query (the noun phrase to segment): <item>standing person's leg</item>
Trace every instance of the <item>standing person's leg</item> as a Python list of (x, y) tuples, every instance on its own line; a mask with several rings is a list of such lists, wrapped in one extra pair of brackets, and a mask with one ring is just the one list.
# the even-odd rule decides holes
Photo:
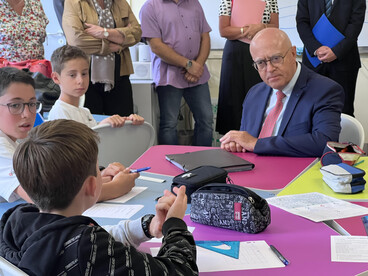
[(115, 85), (113, 89), (109, 92), (105, 92), (104, 97), (104, 111), (103, 109), (105, 115), (112, 115), (117, 114), (121, 116), (128, 116), (133, 113), (134, 113), (133, 108), (133, 104), (132, 87), (128, 76), (119, 76), (115, 81)]
[(189, 88), (186, 88), (184, 92), (184, 97), (191, 111), (192, 111), (195, 122), (194, 134), (193, 141), (193, 145), (198, 146), (212, 146), (213, 127), (212, 129), (213, 119), (213, 115), (210, 94), (209, 90), (208, 83), (204, 84)]
[(334, 68), (331, 65), (330, 71), (328, 77), (332, 79), (338, 83), (343, 87), (345, 93), (345, 97), (344, 106), (342, 112), (351, 116), (354, 116), (354, 104), (356, 85), (357, 78), (359, 69), (346, 71), (338, 71)]
[(177, 131), (177, 127), (178, 117), (180, 109), (181, 99), (183, 95), (183, 89), (179, 89), (169, 85), (167, 86), (158, 86), (156, 89), (158, 96), (160, 112), (160, 123), (158, 137), (158, 144), (176, 145), (178, 144)]
[(85, 94), (85, 101), (84, 106), (88, 108), (92, 114), (104, 114), (103, 111), (103, 93), (106, 93), (102, 90), (104, 90), (104, 84), (98, 83), (93, 84), (90, 82), (89, 86)]

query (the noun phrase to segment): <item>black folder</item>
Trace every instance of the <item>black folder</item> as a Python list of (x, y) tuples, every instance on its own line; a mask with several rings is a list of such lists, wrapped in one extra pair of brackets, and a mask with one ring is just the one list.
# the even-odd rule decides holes
[(184, 171), (187, 171), (204, 165), (220, 167), (224, 169), (229, 172), (244, 171), (251, 170), (254, 168), (254, 164), (233, 154), (222, 149), (213, 149), (209, 150), (206, 150), (191, 152), (180, 154), (170, 154), (166, 155), (166, 159), (176, 166)]

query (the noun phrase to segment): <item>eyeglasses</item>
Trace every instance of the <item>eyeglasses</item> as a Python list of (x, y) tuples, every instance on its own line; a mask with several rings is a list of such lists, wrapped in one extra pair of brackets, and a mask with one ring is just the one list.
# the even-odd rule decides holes
[(275, 67), (279, 67), (284, 61), (284, 59), (287, 54), (292, 47), (290, 47), (286, 52), (284, 56), (278, 55), (273, 56), (269, 59), (260, 60), (258, 61), (254, 61), (253, 64), (254, 68), (259, 71), (265, 70), (267, 66), (267, 62), (269, 62)]
[(2, 106), (7, 106), (10, 113), (14, 115), (18, 115), (23, 113), (24, 110), (26, 105), (28, 106), (30, 112), (34, 114), (35, 114), (41, 111), (42, 107), (42, 103), (38, 101), (34, 102), (22, 103), (16, 103), (0, 104)]

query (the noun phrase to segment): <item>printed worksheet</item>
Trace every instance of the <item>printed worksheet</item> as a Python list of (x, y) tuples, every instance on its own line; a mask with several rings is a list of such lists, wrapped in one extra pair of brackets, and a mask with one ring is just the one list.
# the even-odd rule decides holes
[(124, 219), (128, 219), (130, 218), (145, 206), (143, 205), (127, 205), (113, 204), (97, 203), (83, 213), (83, 215), (91, 217), (112, 218)]
[(328, 196), (320, 193), (314, 192), (315, 193), (310, 193), (290, 195), (272, 197), (266, 199), (268, 203), (289, 212), (306, 218), (315, 222), (319, 222), (323, 221), (350, 217), (368, 214), (368, 208), (345, 201)]
[(128, 193), (120, 197), (113, 199), (105, 201), (103, 202), (110, 203), (125, 203), (140, 193), (147, 189), (147, 187), (142, 187), (137, 186), (133, 187), (131, 191)]
[(336, 262), (368, 262), (368, 236), (331, 236), (331, 261)]
[[(265, 241), (248, 241), (246, 242), (240, 242), (239, 258), (237, 259), (197, 246), (197, 264), (200, 272), (226, 271), (237, 270), (259, 269), (268, 268), (284, 267), (285, 265), (279, 260)], [(160, 248), (151, 248), (151, 255), (156, 256)]]

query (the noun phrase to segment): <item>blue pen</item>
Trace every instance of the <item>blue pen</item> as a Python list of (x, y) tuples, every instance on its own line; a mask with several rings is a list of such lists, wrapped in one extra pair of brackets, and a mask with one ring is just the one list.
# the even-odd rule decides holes
[(144, 167), (142, 168), (130, 170), (130, 173), (138, 173), (142, 171), (145, 171), (151, 169), (151, 167)]
[(282, 263), (286, 266), (290, 263), (276, 248), (272, 245), (270, 245), (271, 250), (272, 250)]

